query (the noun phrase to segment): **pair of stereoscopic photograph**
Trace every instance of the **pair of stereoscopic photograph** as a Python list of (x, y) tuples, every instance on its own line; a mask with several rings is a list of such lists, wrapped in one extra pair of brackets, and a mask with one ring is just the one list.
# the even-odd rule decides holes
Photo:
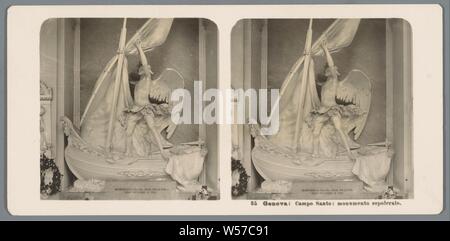
[[(221, 191), (230, 192), (233, 199), (300, 199), (305, 200), (374, 199), (410, 199), (414, 197), (412, 141), (411, 27), (405, 20), (398, 19), (242, 19), (235, 24), (230, 37), (231, 48), (221, 55), (229, 54), (231, 80), (227, 91), (219, 87), (221, 65), (218, 54), (220, 46), (217, 24), (207, 19), (183, 18), (51, 18), (42, 24), (40, 35), (40, 187), (41, 199), (52, 200), (219, 200)], [(231, 168), (227, 178), (232, 182), (222, 182), (223, 159)], [(219, 134), (221, 128), (227, 129), (231, 138), (223, 140)], [(231, 92), (231, 98), (219, 100), (226, 91)], [(229, 109), (223, 108), (222, 101), (229, 101)], [(229, 116), (228, 122), (217, 119)]]

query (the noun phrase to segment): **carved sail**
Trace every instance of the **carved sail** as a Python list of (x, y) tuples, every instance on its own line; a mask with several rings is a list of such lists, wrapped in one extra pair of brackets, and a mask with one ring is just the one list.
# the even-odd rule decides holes
[(303, 140), (303, 131), (307, 130), (304, 124), (305, 119), (313, 108), (320, 106), (320, 100), (316, 88), (314, 65), (314, 57), (323, 54), (321, 47), (322, 42), (326, 39), (329, 52), (335, 52), (350, 45), (356, 33), (360, 19), (337, 19), (312, 45), (312, 19), (306, 34), (306, 41), (304, 54), (295, 62), (285, 79), (281, 88), (279, 101), (275, 104), (279, 105), (279, 131), (276, 135), (265, 137), (257, 135), (255, 139), (255, 147), (252, 151), (252, 159), (257, 172), (266, 180), (286, 180), (290, 181), (309, 180), (333, 180), (353, 178), (352, 168), (355, 163), (346, 156), (338, 156), (331, 158), (322, 158), (311, 159), (311, 154), (302, 150)]
[[(105, 148), (110, 138), (111, 151), (125, 152), (125, 130), (121, 127), (120, 118), (122, 111), (133, 104), (128, 82), (127, 55), (136, 54), (136, 49), (134, 45), (139, 40), (144, 51), (150, 50), (164, 43), (172, 25), (173, 19), (152, 19), (147, 21), (133, 36), (127, 43), (120, 47), (118, 52), (109, 62), (97, 80), (95, 87), (81, 120), (81, 136), (85, 141), (93, 146)], [(123, 38), (126, 30), (124, 25), (122, 32)], [(110, 118), (112, 121), (110, 125)], [(108, 139), (108, 132), (110, 136)]]
[[(306, 55), (302, 55), (294, 64), (284, 81), (280, 91), (280, 99), (278, 103), (279, 109), (279, 117), (280, 125), (279, 132), (275, 135), (271, 136), (270, 140), (282, 147), (286, 147), (292, 149), (296, 149), (299, 142), (299, 135), (294, 134), (301, 131), (302, 123), (307, 114), (313, 108), (320, 104), (320, 102), (316, 88), (314, 69), (314, 63), (313, 58), (309, 58), (308, 64), (305, 64)], [(350, 45), (355, 35), (359, 25), (360, 19), (338, 19), (316, 40), (309, 51), (305, 45), (305, 52), (309, 53), (311, 57), (324, 54), (320, 45), (325, 39), (327, 42), (327, 46), (330, 52), (336, 52)], [(305, 74), (306, 78), (302, 78)], [(307, 73), (302, 73), (307, 70)]]

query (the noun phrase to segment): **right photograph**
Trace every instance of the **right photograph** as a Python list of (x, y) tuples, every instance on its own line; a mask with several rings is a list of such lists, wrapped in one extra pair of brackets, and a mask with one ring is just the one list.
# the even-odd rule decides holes
[(231, 174), (232, 180), (231, 192), (234, 199), (254, 200), (263, 199), (337, 200), (342, 199), (414, 199), (412, 140), (412, 101), (411, 40), (412, 30), (408, 22), (401, 19), (322, 19), (242, 19), (233, 28), (231, 39), (231, 86), (234, 90), (233, 107)]

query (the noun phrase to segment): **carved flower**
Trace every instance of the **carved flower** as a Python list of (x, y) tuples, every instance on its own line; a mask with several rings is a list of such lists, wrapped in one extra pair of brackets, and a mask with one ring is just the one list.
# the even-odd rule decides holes
[(239, 170), (234, 170), (232, 173), (232, 186), (238, 185), (239, 184), (240, 174)]
[(51, 169), (47, 169), (44, 173), (44, 184), (47, 185), (51, 185), (53, 181), (53, 171)]

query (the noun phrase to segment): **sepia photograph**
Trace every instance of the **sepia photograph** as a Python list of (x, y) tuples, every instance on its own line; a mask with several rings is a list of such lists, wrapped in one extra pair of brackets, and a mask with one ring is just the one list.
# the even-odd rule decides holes
[[(364, 199), (414, 199), (412, 142), (411, 138), (412, 126), (411, 28), (407, 21), (400, 19), (356, 19), (241, 19), (233, 28), (231, 39), (231, 84), (234, 89), (243, 89), (245, 94), (234, 99), (235, 113), (243, 103), (247, 108), (246, 123), (232, 125), (232, 194), (234, 199), (305, 199), (309, 200)], [(262, 133), (265, 126), (275, 130), (268, 134)], [(238, 100), (244, 98), (247, 102)]]
[[(445, 211), (445, 174), (444, 99), (443, 12), (439, 5), (397, 5), (391, 4), (251, 5), (152, 5), (12, 6), (7, 10), (6, 95), (7, 118), (6, 169), (7, 211), (11, 216), (68, 215), (101, 217), (112, 215), (136, 217), (183, 217), (194, 216), (204, 218), (247, 216), (252, 219), (271, 217), (300, 219), (320, 215), (334, 217), (341, 215), (437, 215)], [(179, 224), (179, 237), (193, 237), (198, 230), (210, 237), (219, 235), (217, 227), (204, 227)], [(272, 231), (256, 224), (252, 232), (268, 233)]]
[(46, 20), (42, 25), (40, 33), (40, 120), (41, 150), (40, 165), (41, 181), (40, 190), (42, 199), (79, 200), (215, 200), (219, 197), (216, 126), (201, 124), (182, 124), (174, 122), (171, 115), (179, 101), (192, 101), (186, 98), (175, 100), (171, 98), (172, 93), (178, 89), (194, 92), (194, 81), (201, 81), (203, 89), (217, 86), (217, 26), (207, 19), (161, 18), (142, 19), (138, 18), (55, 18)]

